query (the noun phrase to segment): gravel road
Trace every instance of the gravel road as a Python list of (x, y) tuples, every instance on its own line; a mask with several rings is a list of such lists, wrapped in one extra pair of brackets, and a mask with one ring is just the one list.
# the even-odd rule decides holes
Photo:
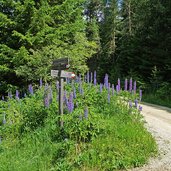
[(132, 171), (171, 171), (171, 109), (164, 107), (144, 103), (142, 106), (143, 108), (142, 114), (143, 114), (146, 121), (147, 122), (146, 125), (148, 129), (152, 134), (155, 138), (159, 148), (159, 156), (155, 158), (151, 158), (147, 164), (147, 165), (144, 166), (140, 168), (136, 168), (129, 170)]

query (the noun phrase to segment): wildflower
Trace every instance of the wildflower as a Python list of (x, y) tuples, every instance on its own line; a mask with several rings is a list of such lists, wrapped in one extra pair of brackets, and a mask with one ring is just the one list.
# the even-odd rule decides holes
[(138, 106), (138, 100), (136, 98), (134, 102), (135, 104), (136, 109)]
[(95, 87), (97, 83), (96, 76), (96, 71), (94, 71), (94, 83)]
[(129, 89), (130, 93), (132, 90), (132, 78), (130, 78)]
[(48, 93), (49, 99), (49, 103), (51, 104), (52, 103), (53, 95), (52, 89), (50, 85)]
[(136, 95), (136, 81), (134, 81), (134, 92)]
[(90, 82), (89, 77), (89, 70), (87, 73), (87, 83), (89, 83)]
[(68, 104), (67, 93), (67, 92), (65, 89), (64, 93), (63, 100), (67, 107)]
[(49, 100), (48, 96), (44, 98), (44, 106), (48, 108), (49, 106)]
[(4, 97), (3, 95), (2, 98), (3, 102), (5, 98)]
[(132, 102), (133, 101), (129, 100), (129, 108), (132, 108)]
[(128, 84), (128, 80), (126, 79), (125, 78), (125, 83), (124, 90), (127, 91)]
[(103, 84), (100, 83), (100, 94), (102, 92)]
[(142, 109), (142, 106), (139, 106), (139, 110), (141, 113)]
[(108, 88), (108, 74), (105, 74), (104, 83), (105, 87)]
[(140, 98), (140, 102), (142, 99), (142, 92), (141, 88), (139, 94)]
[(73, 93), (70, 93), (69, 102), (67, 104), (68, 110), (70, 114), (74, 109), (73, 97)]
[(8, 96), (11, 100), (12, 96), (12, 93), (10, 92), (12, 91), (8, 92)]
[(108, 83), (108, 93), (110, 93), (110, 83)]
[(30, 83), (29, 88), (29, 92), (32, 96), (33, 94), (33, 87)]
[(114, 84), (112, 84), (112, 95), (114, 95)]
[(120, 85), (120, 78), (118, 78), (118, 92), (119, 92), (121, 88)]
[(88, 107), (86, 107), (84, 111), (84, 116), (87, 120), (88, 118)]
[(73, 90), (73, 96), (75, 100), (76, 97), (76, 91), (75, 86)]
[(41, 88), (43, 84), (42, 82), (42, 78), (41, 77), (39, 81), (40, 87)]
[(16, 90), (16, 99), (19, 100), (19, 92), (20, 91)]
[(110, 103), (110, 94), (108, 92), (108, 103)]

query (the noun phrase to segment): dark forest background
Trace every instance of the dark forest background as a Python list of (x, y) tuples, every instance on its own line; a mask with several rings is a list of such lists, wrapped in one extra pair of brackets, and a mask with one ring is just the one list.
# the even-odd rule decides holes
[(171, 95), (171, 15), (171, 0), (124, 0), (120, 1), (114, 0), (0, 0), (0, 91), (1, 95), (9, 91), (17, 88), (24, 89), (30, 83), (37, 83), (40, 78), (47, 82), (50, 78), (50, 70), (52, 60), (63, 57), (69, 57), (71, 64), (70, 70), (83, 74), (88, 70), (92, 71), (96, 70), (98, 74), (98, 82), (102, 81), (105, 73), (109, 73), (111, 83), (115, 81), (119, 78), (123, 79), (132, 77), (137, 80), (138, 84), (145, 90), (159, 90), (164, 91), (163, 96)]

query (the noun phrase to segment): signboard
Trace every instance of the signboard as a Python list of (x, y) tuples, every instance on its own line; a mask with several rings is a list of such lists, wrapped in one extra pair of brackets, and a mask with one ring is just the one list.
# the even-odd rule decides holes
[(69, 63), (69, 59), (67, 58), (61, 58), (54, 60), (52, 63), (52, 69), (57, 70), (64, 70), (69, 68), (70, 67)]
[(51, 70), (51, 76), (54, 77), (68, 78), (74, 78), (75, 76), (76, 75), (72, 72), (70, 72), (64, 71), (62, 69), (60, 76), (59, 74), (59, 70)]

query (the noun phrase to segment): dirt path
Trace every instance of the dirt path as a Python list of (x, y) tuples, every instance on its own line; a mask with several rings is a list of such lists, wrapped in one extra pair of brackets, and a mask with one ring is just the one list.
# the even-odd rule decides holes
[(145, 119), (147, 122), (146, 126), (155, 138), (159, 148), (159, 153), (160, 155), (156, 158), (150, 159), (148, 164), (141, 168), (137, 168), (130, 170), (133, 171), (171, 171), (171, 109), (168, 108), (155, 105), (151, 105), (143, 103), (145, 104), (141, 105), (143, 106), (143, 109), (142, 114), (144, 115)]

